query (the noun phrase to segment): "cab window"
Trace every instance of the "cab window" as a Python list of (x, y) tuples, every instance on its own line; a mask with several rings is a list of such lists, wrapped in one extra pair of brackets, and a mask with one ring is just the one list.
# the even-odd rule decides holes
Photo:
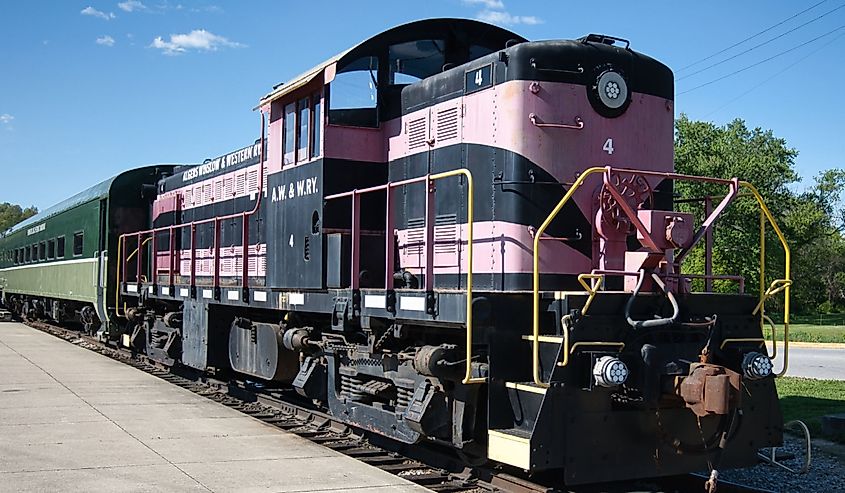
[(320, 94), (318, 93), (313, 96), (313, 103), (312, 120), (313, 118), (311, 141), (311, 157), (319, 157), (321, 153), (321, 134), (322, 118)]
[(297, 150), (296, 155), (297, 163), (308, 160), (309, 138), (310, 110), (309, 99), (305, 98), (298, 102), (298, 121)]
[(284, 116), (283, 156), (283, 165), (294, 164), (294, 152), (296, 132), (296, 107), (293, 102), (285, 107)]
[(330, 85), (329, 110), (329, 124), (368, 127), (378, 127), (378, 114), (377, 110), (378, 100), (378, 59), (374, 57), (363, 57), (343, 67), (338, 73)]

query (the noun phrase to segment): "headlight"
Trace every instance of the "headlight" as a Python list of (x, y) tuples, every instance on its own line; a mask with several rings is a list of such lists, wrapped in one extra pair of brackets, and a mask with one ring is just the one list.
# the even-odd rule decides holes
[(628, 98), (628, 89), (624, 78), (618, 73), (614, 71), (606, 71), (599, 76), (597, 83), (598, 96), (602, 103), (610, 109), (617, 109), (623, 106), (626, 102)]
[(773, 364), (770, 358), (766, 355), (756, 352), (746, 353), (743, 359), (742, 366), (744, 376), (749, 379), (754, 380), (762, 379), (771, 376), (773, 372)]
[(616, 357), (610, 356), (602, 356), (596, 360), (593, 370), (593, 374), (596, 384), (603, 387), (614, 387), (622, 384), (628, 379), (629, 371), (625, 363)]

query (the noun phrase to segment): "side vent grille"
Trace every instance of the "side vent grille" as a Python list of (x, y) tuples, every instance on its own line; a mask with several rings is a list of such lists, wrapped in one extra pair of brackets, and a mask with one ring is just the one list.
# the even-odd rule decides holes
[(458, 240), (457, 233), (457, 218), (456, 214), (450, 214), (446, 215), (438, 215), (435, 220), (434, 235), (434, 252), (438, 254), (453, 254), (457, 253)]
[(442, 141), (457, 138), (458, 136), (458, 107), (442, 110), (437, 113), (437, 131), (436, 135), (438, 141)]
[(406, 132), (408, 140), (408, 146), (409, 150), (412, 150), (426, 146), (426, 118), (417, 118), (419, 119), (412, 120), (406, 123)]
[(407, 225), (408, 229), (407, 236), (406, 252), (410, 255), (422, 255), (424, 250), (423, 246), (425, 235), (425, 222), (424, 218), (415, 218), (413, 219), (409, 219)]

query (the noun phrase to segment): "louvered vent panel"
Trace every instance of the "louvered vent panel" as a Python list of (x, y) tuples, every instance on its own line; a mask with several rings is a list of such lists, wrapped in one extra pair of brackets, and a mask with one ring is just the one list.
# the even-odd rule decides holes
[(240, 196), (245, 193), (246, 182), (246, 178), (245, 173), (240, 173), (236, 175), (235, 195)]
[(441, 141), (458, 138), (458, 107), (438, 111), (437, 116), (437, 128), (436, 137), (438, 141)]
[(435, 253), (448, 254), (453, 254), (457, 252), (457, 218), (455, 214), (439, 215), (435, 219), (434, 238), (434, 249)]
[(427, 118), (423, 117), (409, 121), (406, 125), (406, 132), (408, 140), (408, 146), (409, 150), (412, 150), (426, 146)]
[(217, 201), (221, 200), (222, 198), (223, 181), (222, 180), (216, 180), (214, 183), (214, 200)]
[(406, 253), (410, 255), (420, 255), (424, 252), (425, 224), (424, 218), (408, 219), (408, 228), (406, 249)]
[(249, 172), (248, 183), (248, 189), (250, 192), (254, 192), (258, 190), (258, 170), (254, 170)]

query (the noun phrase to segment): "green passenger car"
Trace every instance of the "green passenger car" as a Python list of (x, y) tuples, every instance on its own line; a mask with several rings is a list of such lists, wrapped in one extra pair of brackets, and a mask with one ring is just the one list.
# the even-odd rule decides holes
[(117, 266), (109, 264), (108, 251), (115, 251), (119, 235), (126, 232), (146, 229), (150, 223), (150, 208), (158, 178), (172, 171), (173, 165), (137, 168), (117, 175), (73, 196), (22, 222), (0, 235), (0, 294), (5, 305), (17, 304), (20, 313), (52, 317), (55, 321), (78, 320), (94, 331), (109, 319), (109, 313), (113, 308)]

